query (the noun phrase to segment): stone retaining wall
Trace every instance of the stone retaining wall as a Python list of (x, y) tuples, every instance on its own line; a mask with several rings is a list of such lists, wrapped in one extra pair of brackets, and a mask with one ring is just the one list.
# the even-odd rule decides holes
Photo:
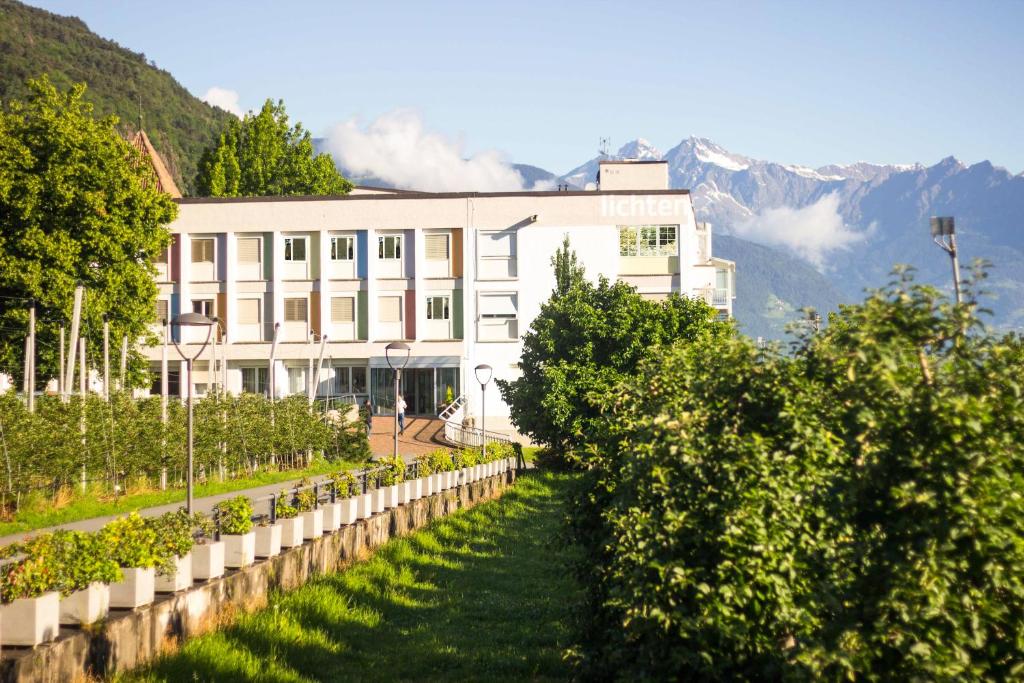
[(0, 655), (0, 682), (66, 682), (107, 675), (142, 665), (164, 651), (173, 651), (181, 641), (228, 623), (239, 612), (254, 611), (266, 605), (272, 590), (290, 591), (306, 583), (313, 576), (337, 571), (365, 558), (393, 537), (402, 536), (426, 525), (431, 520), (500, 496), (515, 479), (515, 469), (505, 473), (443, 492), (379, 513), (282, 553), (239, 570), (228, 570), (223, 578), (196, 582), (191, 589), (168, 595), (158, 595), (154, 603), (134, 610), (112, 610), (107, 621), (87, 628), (62, 628), (57, 640), (33, 648), (6, 648)]

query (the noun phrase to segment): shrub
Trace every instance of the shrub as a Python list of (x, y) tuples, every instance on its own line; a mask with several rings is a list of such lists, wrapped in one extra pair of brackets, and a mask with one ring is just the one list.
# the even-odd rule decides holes
[(38, 597), (57, 588), (60, 584), (50, 557), (43, 556), (30, 556), (4, 566), (1, 570), (3, 574), (0, 578), (0, 599), (4, 603), (9, 603), (18, 599)]
[(311, 480), (308, 478), (301, 479), (297, 488), (301, 489), (295, 494), (295, 503), (297, 512), (305, 512), (313, 510), (316, 505), (316, 494), (313, 489)]
[(161, 560), (156, 548), (157, 544), (156, 532), (151, 524), (134, 512), (126, 516), (118, 518), (108, 523), (99, 533), (100, 541), (107, 550), (111, 559), (121, 568), (149, 568), (157, 566)]
[(451, 452), (447, 449), (437, 449), (428, 453), (426, 457), (429, 462), (432, 472), (445, 472), (452, 471), (454, 468)]
[(336, 496), (340, 499), (346, 499), (358, 494), (360, 492), (357, 480), (351, 472), (344, 471), (335, 473), (331, 476), (336, 488)]
[(289, 519), (297, 517), (299, 513), (299, 509), (294, 505), (292, 505), (292, 493), (287, 490), (282, 490), (278, 496), (275, 503), (275, 514), (277, 519)]
[(193, 514), (192, 523), (193, 521), (193, 530), (194, 542), (197, 544), (204, 544), (209, 540), (213, 539), (216, 532), (216, 525), (214, 520), (210, 516), (198, 512)]
[(397, 456), (382, 458), (380, 462), (384, 469), (381, 475), (381, 486), (390, 486), (403, 482), (405, 477), (405, 464), (401, 456)]
[(169, 512), (159, 517), (149, 518), (145, 521), (154, 529), (156, 537), (155, 552), (160, 559), (159, 565), (159, 572), (163, 574), (171, 574), (174, 570), (174, 559), (183, 557), (191, 551), (195, 542), (194, 537), (196, 522), (193, 517), (186, 512), (184, 508), (180, 508), (176, 511)]
[(499, 460), (515, 456), (516, 452), (512, 443), (504, 442), (491, 442), (486, 445), (486, 453), (488, 462)]
[(248, 533), (252, 530), (253, 524), (252, 520), (253, 510), (252, 505), (248, 497), (241, 495), (220, 502), (216, 505), (215, 510), (222, 534), (231, 535), (243, 535)]
[(478, 449), (465, 448), (455, 452), (453, 458), (453, 462), (456, 469), (461, 469), (475, 466), (480, 463), (480, 453)]
[(417, 474), (420, 478), (429, 476), (434, 473), (433, 465), (431, 461), (430, 454), (423, 454), (416, 456), (417, 466)]
[(64, 596), (83, 589), (96, 582), (109, 584), (121, 581), (123, 577), (120, 567), (111, 557), (104, 545), (101, 534), (72, 531), (57, 531), (52, 534), (58, 550), (53, 560), (61, 575), (60, 590)]

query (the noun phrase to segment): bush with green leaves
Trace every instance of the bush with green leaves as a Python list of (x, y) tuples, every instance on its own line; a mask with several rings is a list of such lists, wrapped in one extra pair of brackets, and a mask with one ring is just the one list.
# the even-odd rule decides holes
[(381, 486), (391, 486), (401, 483), (405, 478), (405, 471), (406, 467), (404, 461), (400, 455), (384, 457), (380, 460), (380, 464), (383, 468), (381, 475)]
[(486, 445), (485, 451), (488, 462), (505, 459), (515, 456), (515, 449), (513, 444), (508, 442), (491, 442)]
[(100, 542), (107, 550), (111, 559), (121, 568), (150, 568), (158, 566), (161, 562), (162, 558), (157, 549), (157, 541), (156, 532), (151, 524), (137, 513), (133, 512), (126, 516), (118, 518), (106, 524), (99, 533)]
[(38, 597), (48, 592), (58, 589), (59, 583), (56, 570), (50, 557), (44, 556), (28, 556), (3, 566), (0, 570), (0, 601), (6, 604), (18, 599), (33, 598)]
[(461, 469), (475, 466), (480, 463), (480, 454), (479, 449), (464, 448), (456, 451), (453, 456), (453, 464), (456, 469)]
[(436, 449), (426, 454), (426, 458), (429, 463), (430, 468), (432, 472), (445, 472), (452, 471), (455, 467), (450, 450), (442, 448)]
[(295, 501), (298, 512), (305, 512), (313, 510), (316, 505), (316, 499), (317, 495), (312, 486), (312, 481), (308, 478), (302, 478), (297, 486), (298, 490), (295, 496)]
[(252, 518), (253, 514), (253, 509), (249, 498), (243, 495), (239, 495), (220, 502), (215, 507), (215, 511), (220, 527), (221, 534), (230, 535), (243, 535), (249, 533), (253, 526)]
[(336, 497), (339, 499), (346, 499), (354, 496), (361, 492), (356, 478), (351, 472), (345, 471), (340, 471), (330, 476), (334, 483), (336, 490)]
[(415, 456), (417, 464), (417, 474), (419, 478), (427, 477), (434, 473), (433, 464), (432, 465), (430, 454), (422, 454)]
[(277, 519), (291, 519), (297, 517), (300, 511), (296, 504), (296, 500), (293, 496), (292, 492), (288, 490), (282, 490), (277, 497), (275, 501), (275, 515)]

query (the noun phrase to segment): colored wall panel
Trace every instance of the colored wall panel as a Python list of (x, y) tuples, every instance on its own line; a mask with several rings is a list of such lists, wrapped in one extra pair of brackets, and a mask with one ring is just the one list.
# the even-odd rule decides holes
[(464, 339), (463, 313), (463, 289), (455, 289), (452, 293), (452, 333), (454, 339)]
[(463, 261), (463, 228), (456, 228), (452, 230), (452, 249), (451, 258), (452, 276), (455, 278), (463, 277), (464, 268)]
[(412, 289), (406, 290), (404, 300), (405, 308), (404, 312), (405, 318), (405, 339), (416, 339), (416, 291)]
[(366, 230), (361, 230), (357, 232), (356, 239), (357, 260), (356, 267), (356, 276), (361, 279), (366, 279), (368, 270), (368, 242)]
[[(356, 302), (357, 308), (357, 338), (360, 340), (368, 340), (368, 294), (366, 290), (360, 290), (357, 294)], [(363, 234), (365, 243), (365, 232)]]

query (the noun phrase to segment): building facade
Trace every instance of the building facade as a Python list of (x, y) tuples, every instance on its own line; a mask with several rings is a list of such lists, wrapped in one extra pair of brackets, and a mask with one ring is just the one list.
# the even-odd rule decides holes
[[(272, 383), (276, 396), (313, 391), (318, 398), (371, 399), (379, 413), (392, 409), (393, 380), (383, 351), (390, 341), (405, 340), (412, 349), (402, 388), (411, 414), (435, 415), (450, 399), (465, 395), (468, 416), (480, 414), (480, 390), (472, 371), (480, 363), (492, 365), (496, 379), (515, 379), (522, 348), (520, 339), (555, 286), (550, 259), (567, 236), (591, 279), (603, 275), (633, 284), (644, 297), (662, 298), (673, 292), (703, 298), (724, 316), (731, 316), (734, 287), (734, 264), (713, 257), (710, 225), (696, 223), (688, 192), (667, 189), (667, 169), (616, 162), (597, 191), (488, 193), (421, 193), (359, 188), (345, 197), (189, 198), (179, 200), (179, 216), (170, 227), (174, 243), (157, 261), (159, 288), (157, 318), (169, 320), (188, 310), (218, 318), (220, 343), (202, 355), (190, 380), (200, 395), (217, 383), (230, 392), (268, 392)], [(185, 367), (173, 351), (159, 346), (147, 349), (158, 393), (165, 364), (169, 393), (185, 393)], [(488, 429), (509, 430), (508, 411), (493, 384), (487, 396)], [(207, 336), (205, 330), (165, 330), (189, 347)]]

